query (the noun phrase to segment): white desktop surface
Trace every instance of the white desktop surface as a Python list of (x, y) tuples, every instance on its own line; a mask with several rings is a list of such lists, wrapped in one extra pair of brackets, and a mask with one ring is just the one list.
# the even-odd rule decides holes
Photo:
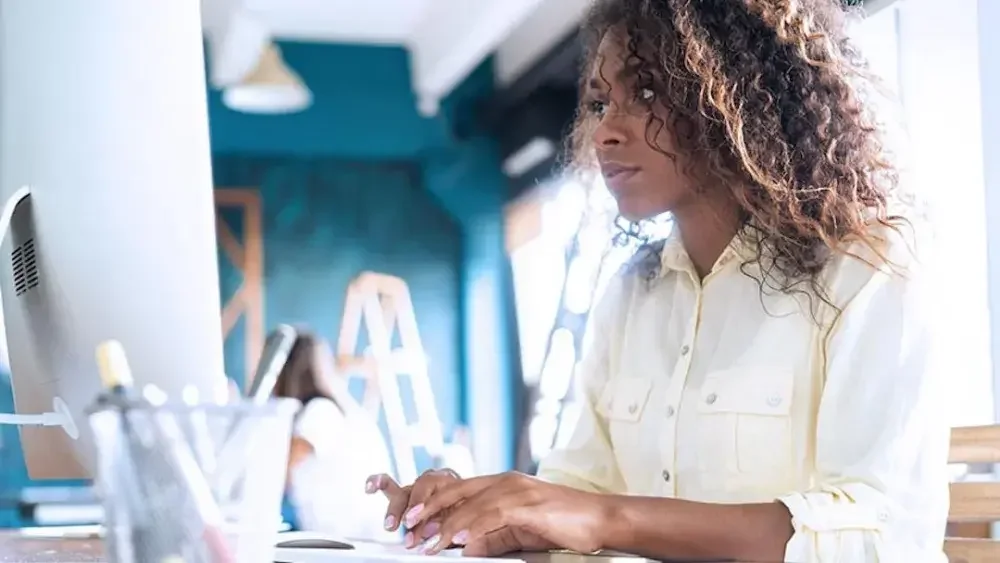
[(276, 562), (289, 563), (320, 563), (329, 562), (352, 563), (374, 563), (392, 561), (403, 563), (433, 563), (437, 561), (475, 563), (496, 563), (496, 559), (474, 558), (462, 557), (460, 549), (446, 550), (435, 556), (424, 555), (416, 550), (408, 550), (402, 544), (396, 545), (351, 541), (356, 549), (280, 548), (276, 548), (274, 558)]

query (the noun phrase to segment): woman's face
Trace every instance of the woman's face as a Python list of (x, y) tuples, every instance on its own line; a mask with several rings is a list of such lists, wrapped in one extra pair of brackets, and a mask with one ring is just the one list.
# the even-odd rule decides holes
[[(586, 97), (586, 108), (596, 121), (592, 139), (606, 184), (618, 204), (619, 214), (631, 221), (647, 219), (668, 211), (674, 211), (694, 194), (692, 179), (683, 173), (682, 155), (678, 154), (674, 134), (669, 128), (672, 122), (668, 112), (652, 91), (637, 82), (638, 75), (626, 66), (627, 55), (619, 34), (609, 32), (600, 43), (588, 82)], [(664, 122), (663, 128), (657, 123), (647, 128), (650, 112)], [(647, 139), (647, 130), (656, 137)]]

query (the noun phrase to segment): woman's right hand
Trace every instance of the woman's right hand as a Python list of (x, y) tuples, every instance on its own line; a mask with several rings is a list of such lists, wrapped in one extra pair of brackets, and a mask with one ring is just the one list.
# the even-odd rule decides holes
[[(420, 505), (442, 487), (460, 480), (460, 476), (454, 471), (449, 469), (439, 469), (425, 471), (412, 485), (401, 486), (390, 476), (386, 474), (371, 475), (366, 482), (366, 493), (371, 494), (382, 492), (389, 502), (383, 527), (389, 531), (396, 531), (404, 521), (406, 514), (415, 507)], [(408, 530), (404, 540), (406, 547), (412, 548), (437, 534), (437, 522), (428, 522), (421, 525), (415, 530)]]

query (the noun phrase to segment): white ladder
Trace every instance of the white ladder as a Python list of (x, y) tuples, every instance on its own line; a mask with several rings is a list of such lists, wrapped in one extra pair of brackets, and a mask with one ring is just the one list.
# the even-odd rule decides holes
[[(422, 344), (408, 287), (401, 278), (370, 272), (363, 272), (348, 287), (336, 355), (337, 366), (342, 375), (362, 378), (366, 384), (362, 405), (377, 418), (380, 406), (384, 407), (395, 462), (396, 476), (402, 483), (411, 483), (418, 477), (413, 448), (424, 448), (438, 466), (445, 450), (440, 422), (428, 373), (428, 359)], [(408, 423), (399, 389), (399, 376), (409, 375), (416, 411), (416, 420)], [(362, 325), (367, 329), (368, 347), (360, 356), (357, 351)], [(393, 337), (398, 329), (400, 347), (393, 347)]]

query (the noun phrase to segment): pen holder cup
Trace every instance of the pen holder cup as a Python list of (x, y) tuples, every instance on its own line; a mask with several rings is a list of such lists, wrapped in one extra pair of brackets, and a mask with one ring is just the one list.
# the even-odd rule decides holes
[(272, 563), (274, 546), (281, 521), (281, 501), (285, 483), (292, 421), (301, 403), (286, 398), (263, 404), (201, 405), (165, 404), (154, 406), (147, 402), (113, 398), (103, 400), (90, 410), (89, 420), (97, 448), (97, 486), (105, 512), (105, 540), (109, 561), (116, 563)]

